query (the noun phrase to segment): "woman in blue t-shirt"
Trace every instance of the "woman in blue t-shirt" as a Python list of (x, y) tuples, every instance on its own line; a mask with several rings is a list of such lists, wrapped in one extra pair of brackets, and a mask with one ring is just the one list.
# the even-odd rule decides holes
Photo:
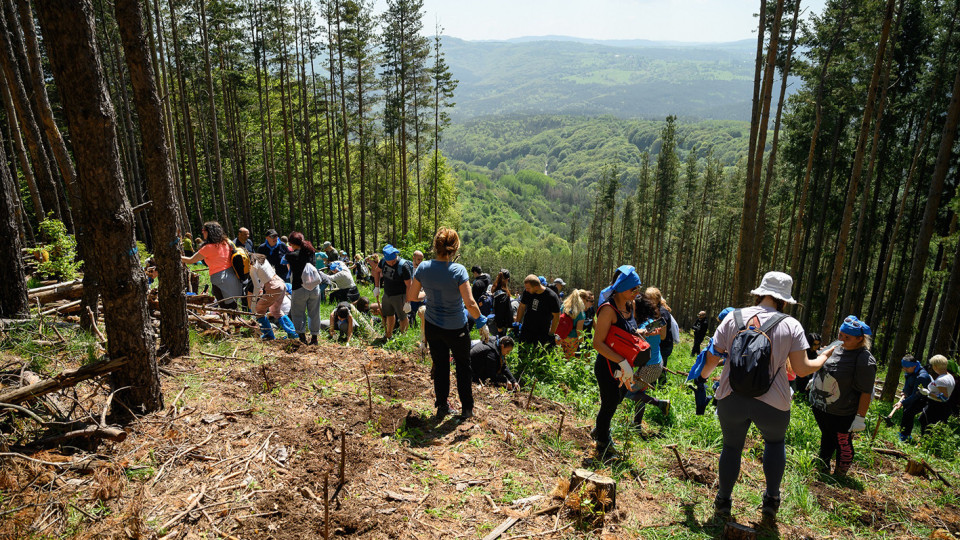
[(649, 403), (658, 407), (665, 417), (669, 412), (670, 406), (670, 400), (661, 400), (649, 395), (648, 391), (657, 381), (663, 370), (663, 358), (661, 352), (661, 345), (667, 330), (657, 307), (650, 298), (644, 295), (639, 295), (635, 297), (636, 309), (636, 320), (644, 338), (650, 345), (649, 352), (651, 357), (641, 366), (635, 365), (636, 372), (635, 383), (625, 397), (637, 401), (633, 422), (635, 428), (641, 429), (646, 406)]
[(470, 359), (470, 334), (464, 307), (475, 320), (478, 330), (486, 325), (487, 318), (481, 314), (478, 306), (472, 295), (467, 271), (463, 265), (453, 262), (460, 245), (459, 235), (454, 229), (442, 228), (436, 232), (433, 244), (435, 259), (421, 262), (414, 274), (412, 283), (407, 289), (407, 298), (409, 302), (417, 301), (422, 287), (427, 297), (424, 330), (433, 363), (433, 374), (438, 419), (454, 413), (447, 400), (449, 393), (449, 360), (452, 355), (456, 365), (457, 387), (462, 409), (461, 419), (473, 417), (472, 377)]

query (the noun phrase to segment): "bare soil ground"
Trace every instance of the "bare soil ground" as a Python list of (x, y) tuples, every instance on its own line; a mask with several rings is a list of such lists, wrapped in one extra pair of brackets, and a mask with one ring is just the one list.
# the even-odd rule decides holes
[[(104, 443), (92, 454), (68, 449), (7, 458), (0, 463), (0, 538), (61, 537), (94, 538), (314, 538), (326, 535), (368, 538), (481, 538), (510, 517), (521, 518), (502, 537), (555, 537), (589, 535), (611, 538), (713, 536), (720, 530), (706, 520), (715, 491), (717, 455), (696, 449), (682, 452), (686, 475), (669, 449), (635, 458), (639, 471), (626, 462), (597, 462), (589, 435), (591, 419), (578, 418), (573, 409), (541, 396), (509, 393), (499, 388), (475, 386), (476, 417), (466, 421), (434, 418), (433, 391), (427, 364), (413, 356), (376, 349), (244, 340), (228, 358), (198, 356), (174, 360), (163, 379), (167, 409), (144, 416), (126, 428), (130, 436), (121, 443)], [(902, 515), (895, 489), (853, 489), (812, 479), (809, 488), (819, 504), (891, 537), (911, 537), (909, 524), (885, 516)], [(587, 512), (584, 505), (557, 497), (557, 484), (579, 466), (618, 476), (617, 510), (604, 516)], [(960, 534), (960, 509), (932, 503), (914, 510), (914, 519), (950, 534)], [(806, 524), (783, 515), (778, 530), (767, 533), (780, 538), (815, 538)], [(876, 472), (907, 488), (900, 461), (883, 456)], [(80, 389), (81, 400), (95, 410), (106, 394), (101, 386), (87, 382)], [(762, 486), (762, 465), (745, 456), (741, 481)], [(760, 517), (755, 509), (738, 506), (734, 514)], [(450, 399), (456, 407), (455, 384)], [(565, 418), (559, 440), (560, 416)]]

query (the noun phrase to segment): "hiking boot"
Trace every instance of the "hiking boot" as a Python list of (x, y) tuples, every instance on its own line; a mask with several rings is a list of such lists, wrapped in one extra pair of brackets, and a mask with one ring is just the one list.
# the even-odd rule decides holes
[(298, 337), (300, 341), (304, 344), (307, 344), (307, 339), (305, 333), (298, 333)]
[(722, 497), (718, 494), (715, 498), (714, 503), (714, 514), (712, 520), (715, 524), (724, 524), (730, 519), (732, 508), (732, 499), (728, 497)]
[(657, 405), (664, 417), (668, 416), (671, 406), (671, 402), (668, 400), (660, 400)]
[(642, 431), (642, 421), (644, 416), (645, 410), (645, 403), (641, 403), (635, 408), (635, 412), (633, 417), (632, 424), (633, 428), (638, 431)]
[(473, 409), (472, 407), (468, 408), (464, 407), (459, 417), (461, 420), (465, 420), (473, 417), (474, 416)]
[(450, 406), (449, 402), (442, 406), (438, 407), (436, 415), (436, 419), (440, 420), (447, 416), (454, 415), (458, 414), (458, 411)]
[(318, 336), (316, 335), (312, 335), (310, 340), (309, 345), (317, 345), (318, 343)]
[(596, 443), (596, 453), (597, 457), (611, 457), (618, 456), (619, 453), (612, 440), (600, 441), (598, 440)]
[(764, 492), (762, 499), (761, 512), (764, 518), (775, 520), (780, 505), (781, 499), (778, 497), (772, 497), (765, 493)]

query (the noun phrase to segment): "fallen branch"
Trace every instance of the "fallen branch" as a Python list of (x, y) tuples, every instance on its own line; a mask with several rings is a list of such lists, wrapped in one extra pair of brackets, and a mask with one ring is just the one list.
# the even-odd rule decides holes
[(77, 438), (86, 438), (107, 439), (117, 442), (121, 442), (126, 439), (127, 433), (122, 429), (111, 427), (102, 427), (95, 425), (88, 425), (87, 427), (58, 435), (44, 438), (34, 442), (33, 445), (41, 447), (60, 443), (67, 440)]
[(909, 459), (909, 456), (905, 453), (901, 451), (875, 447), (871, 449), (875, 452), (882, 454), (889, 455), (905, 459)]
[(938, 478), (948, 487), (952, 487), (951, 485), (943, 476), (924, 460), (920, 461), (924, 467), (932, 473)]
[(211, 329), (218, 332), (225, 337), (229, 337), (229, 334), (223, 330), (219, 328), (214, 326), (210, 323), (200, 317), (196, 314), (188, 310), (188, 313), (191, 317), (200, 322), (204, 326), (209, 329)]
[(40, 316), (47, 316), (52, 315), (58, 313), (62, 310), (74, 307), (79, 306), (82, 300), (75, 300), (63, 305), (49, 309), (40, 313)]
[(202, 484), (199, 491), (188, 505), (186, 509), (163, 524), (158, 530), (168, 530), (170, 527), (192, 511), (199, 503), (204, 496), (206, 491), (206, 484)]
[(115, 371), (128, 363), (128, 359), (124, 357), (105, 360), (86, 365), (76, 369), (66, 370), (52, 378), (0, 394), (0, 402), (14, 404), (18, 404), (64, 388), (71, 387), (82, 381)]
[(101, 332), (98, 326), (97, 319), (89, 305), (86, 309), (88, 315), (90, 319), (91, 326), (100, 343), (105, 343), (107, 340)]
[(516, 523), (518, 522), (520, 518), (514, 517), (509, 517), (482, 539), (485, 540), (495, 540), (501, 536), (505, 532)]

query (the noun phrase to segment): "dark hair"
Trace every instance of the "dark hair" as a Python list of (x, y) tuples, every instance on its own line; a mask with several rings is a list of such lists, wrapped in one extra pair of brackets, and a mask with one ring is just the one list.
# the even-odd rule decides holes
[(508, 284), (508, 280), (510, 279), (510, 274), (508, 270), (502, 269), (498, 274), (495, 280), (494, 285), (492, 289), (494, 292), (498, 290), (504, 290), (508, 295), (512, 295), (511, 294)]
[(815, 342), (822, 342), (821, 335), (817, 333), (807, 333), (806, 336), (808, 343), (812, 348), (814, 343)]
[(644, 322), (650, 319), (655, 319), (660, 318), (660, 314), (659, 307), (653, 299), (643, 294), (641, 294), (636, 297), (636, 310), (635, 317), (638, 323)]
[(360, 313), (368, 313), (370, 309), (370, 301), (365, 297), (361, 297), (354, 303)]
[(515, 343), (513, 338), (509, 336), (505, 336), (501, 338), (500, 337), (499, 344), (501, 347), (512, 347), (516, 344)]
[(479, 274), (482, 273), (482, 270), (480, 266), (476, 266), (476, 265), (471, 268), (471, 272)]
[(292, 245), (301, 246), (301, 251), (305, 252), (310, 255), (317, 253), (314, 247), (310, 242), (305, 240), (303, 235), (300, 231), (295, 231), (290, 233), (289, 243)]
[(762, 302), (765, 297), (769, 296), (775, 303), (777, 311), (783, 312), (785, 308), (786, 302), (782, 300), (769, 295), (755, 295), (755, 304), (753, 305), (758, 305)]
[(227, 241), (223, 228), (217, 221), (209, 221), (203, 224), (202, 229), (207, 232), (207, 236), (206, 243), (215, 244), (219, 244)]
[(337, 306), (336, 311), (336, 317), (339, 319), (343, 319), (348, 317), (350, 313), (349, 303), (344, 302)]

